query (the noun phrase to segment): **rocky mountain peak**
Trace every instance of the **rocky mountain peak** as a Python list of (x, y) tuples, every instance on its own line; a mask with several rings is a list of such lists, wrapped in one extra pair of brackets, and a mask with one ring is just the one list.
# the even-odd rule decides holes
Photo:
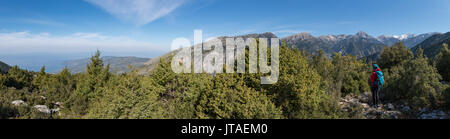
[(361, 31), (357, 33), (356, 36), (366, 38), (370, 37), (366, 32), (362, 31)]
[(293, 37), (290, 39), (298, 40), (296, 39), (301, 39), (301, 40), (313, 38), (315, 37), (310, 34), (310, 33), (304, 32), (296, 34), (290, 37)]

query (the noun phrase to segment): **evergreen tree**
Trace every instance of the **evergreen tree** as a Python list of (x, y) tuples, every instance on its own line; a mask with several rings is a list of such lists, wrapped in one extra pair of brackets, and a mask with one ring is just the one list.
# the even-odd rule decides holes
[(422, 108), (429, 107), (437, 107), (443, 88), (442, 84), (438, 81), (442, 78), (438, 73), (435, 67), (434, 67), (428, 63), (428, 59), (419, 53), (416, 59), (403, 62), (399, 65), (393, 66), (389, 72), (385, 74), (386, 81), (383, 90), (383, 94), (386, 94), (386, 98), (392, 101), (403, 100), (407, 100), (414, 109), (418, 110)]
[(37, 90), (44, 91), (42, 90), (45, 85), (48, 81), (47, 81), (49, 77), (45, 71), (45, 66), (43, 66), (40, 71), (35, 77), (32, 82), (33, 83), (31, 83), (33, 87), (39, 89)]
[(354, 56), (347, 55), (343, 57), (340, 53), (335, 53), (332, 62), (334, 66), (334, 70), (331, 76), (335, 79), (331, 81), (335, 82), (334, 83), (333, 88), (340, 92), (342, 96), (348, 95), (349, 94), (353, 94), (357, 95), (362, 92), (368, 91), (369, 89), (368, 79), (370, 75), (369, 71), (371, 68), (358, 59)]
[(196, 114), (196, 106), (199, 100), (199, 96), (207, 91), (212, 89), (212, 76), (208, 74), (204, 73), (200, 74), (176, 74), (171, 70), (170, 65), (171, 65), (169, 59), (171, 59), (170, 57), (167, 59), (161, 59), (156, 69), (150, 75), (150, 79), (154, 80), (154, 82), (163, 90), (158, 94), (160, 102), (161, 100), (161, 105), (165, 111), (163, 114), (165, 118), (174, 118), (178, 119), (195, 118), (200, 118)]
[(450, 86), (448, 83), (446, 87), (446, 88), (443, 93), (443, 99), (445, 100), (443, 100), (445, 104), (445, 108), (448, 110), (450, 110)]
[(102, 96), (100, 88), (104, 86), (107, 83), (110, 76), (109, 69), (109, 63), (105, 68), (102, 58), (99, 56), (101, 55), (98, 49), (94, 56), (90, 57), (90, 62), (86, 68), (86, 73), (80, 75), (78, 79), (76, 88), (75, 93), (67, 102), (67, 106), (71, 109), (73, 116), (77, 117), (82, 116), (87, 113), (89, 108), (90, 102), (95, 101)]
[(72, 96), (76, 86), (74, 78), (70, 73), (68, 69), (64, 68), (62, 71), (55, 75), (49, 77), (48, 82), (45, 87), (47, 98), (52, 102), (63, 102), (69, 99), (71, 95)]
[(0, 91), (6, 88), (6, 84), (5, 86), (7, 79), (6, 75), (4, 75), (0, 73)]
[(443, 78), (444, 81), (449, 82), (450, 82), (450, 51), (448, 47), (448, 44), (443, 44), (443, 48), (441, 50), (440, 54), (437, 56), (436, 61), (437, 61), (436, 66), (438, 71)]
[(386, 70), (390, 69), (390, 68), (400, 64), (403, 62), (408, 61), (414, 58), (414, 53), (409, 50), (400, 42), (399, 42), (394, 45), (395, 46), (390, 47), (387, 47), (383, 48), (382, 53), (381, 51), (380, 57), (377, 61), (379, 65), (382, 68)]
[(293, 50), (283, 45), (280, 49), (280, 78), (278, 82), (272, 86), (270, 91), (274, 93), (275, 103), (276, 105), (281, 107), (285, 117), (290, 118), (337, 118), (340, 116), (337, 102), (325, 93), (325, 88), (321, 88), (322, 81), (319, 75), (314, 70), (310, 68), (306, 57), (298, 50)]
[(92, 118), (123, 119), (141, 119), (158, 118), (162, 118), (162, 111), (158, 101), (158, 93), (161, 92), (161, 89), (153, 80), (139, 76), (136, 70), (131, 70), (133, 71), (125, 75), (115, 76), (111, 77), (112, 82), (110, 82), (105, 86), (101, 88), (103, 94), (101, 98), (97, 99), (99, 100), (91, 103), (93, 103), (87, 116), (88, 118)]
[(20, 69), (18, 66), (13, 66), (9, 71), (7, 75), (7, 77), (8, 77), (6, 82), (6, 86), (10, 87), (14, 87), (18, 89), (21, 89), (25, 87), (30, 87), (32, 79), (33, 79), (32, 74), (25, 70)]
[(199, 118), (227, 119), (258, 119), (281, 118), (282, 114), (281, 110), (274, 105), (269, 97), (253, 89), (246, 86), (244, 82), (244, 78), (237, 74), (218, 74), (214, 79), (214, 88), (208, 90), (204, 93), (201, 94), (199, 103), (197, 107), (197, 114)]

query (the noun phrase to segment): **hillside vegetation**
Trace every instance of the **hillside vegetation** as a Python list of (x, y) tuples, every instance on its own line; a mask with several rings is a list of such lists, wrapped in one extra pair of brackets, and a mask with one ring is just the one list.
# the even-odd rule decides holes
[[(91, 57), (84, 73), (71, 74), (67, 68), (56, 74), (47, 74), (44, 66), (40, 72), (30, 72), (14, 66), (5, 74), (0, 74), (0, 118), (62, 118), (141, 119), (167, 118), (184, 119), (188, 118), (213, 119), (269, 119), (354, 118), (365, 118), (360, 116), (361, 110), (357, 107), (344, 110), (340, 102), (343, 97), (356, 97), (364, 94), (369, 91), (368, 79), (371, 72), (371, 63), (359, 60), (354, 56), (336, 53), (330, 58), (322, 51), (318, 51), (313, 56), (304, 51), (289, 47), (285, 42), (280, 47), (280, 77), (277, 83), (272, 85), (260, 85), (260, 78), (263, 73), (249, 74), (218, 74), (214, 75), (206, 74), (175, 74), (171, 69), (171, 54), (158, 58), (159, 62), (154, 62), (154, 69), (146, 75), (140, 75), (138, 69), (132, 69), (130, 73), (112, 74), (109, 65), (105, 63), (98, 52)], [(416, 56), (400, 43), (392, 47), (385, 47), (377, 61), (385, 73), (386, 83), (383, 102), (407, 104), (412, 110), (406, 114), (414, 116), (425, 109), (434, 110), (442, 110), (450, 108), (450, 101), (449, 86), (439, 82), (449, 78), (442, 78), (446, 69), (435, 67), (448, 66), (449, 54), (448, 49), (442, 49), (437, 66), (429, 62), (428, 58), (420, 54)]]

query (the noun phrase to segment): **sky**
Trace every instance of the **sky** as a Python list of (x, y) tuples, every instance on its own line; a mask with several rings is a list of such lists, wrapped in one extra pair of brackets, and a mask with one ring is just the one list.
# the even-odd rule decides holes
[(12, 65), (17, 65), (34, 70), (43, 65), (56, 64), (62, 60), (88, 57), (98, 49), (102, 51), (103, 55), (122, 56), (135, 56), (153, 58), (170, 51), (170, 45), (173, 40), (179, 37), (184, 37), (193, 40), (193, 31), (200, 28), (203, 32), (203, 38), (223, 36), (233, 36), (254, 33), (272, 32), (281, 37), (303, 32), (308, 32), (315, 36), (333, 34), (354, 34), (360, 31), (364, 31), (373, 36), (386, 35), (398, 35), (408, 33), (446, 32), (450, 31), (450, 0), (445, 0), (0, 0), (0, 60)]

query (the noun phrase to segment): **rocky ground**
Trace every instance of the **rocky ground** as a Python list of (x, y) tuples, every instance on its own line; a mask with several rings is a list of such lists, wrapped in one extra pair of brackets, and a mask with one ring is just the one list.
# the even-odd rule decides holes
[(381, 104), (380, 107), (376, 108), (371, 107), (371, 94), (367, 92), (362, 94), (357, 97), (348, 96), (341, 99), (340, 104), (342, 107), (344, 112), (349, 113), (351, 118), (366, 119), (450, 119), (450, 111), (446, 112), (442, 110), (435, 110), (423, 109), (417, 112), (411, 110), (407, 103), (402, 103), (398, 104), (391, 103)]
[[(52, 105), (54, 108), (55, 109), (50, 109), (49, 106), (45, 105), (37, 105), (31, 107), (35, 109), (37, 109), (36, 110), (45, 114), (51, 114), (49, 115), (56, 114), (60, 114), (60, 107), (62, 107), (62, 103), (60, 102), (54, 102), (56, 103), (52, 103)], [(14, 106), (30, 107), (25, 101), (21, 100), (15, 100), (11, 102)], [(46, 98), (47, 97), (41, 96), (41, 98), (45, 100)]]

